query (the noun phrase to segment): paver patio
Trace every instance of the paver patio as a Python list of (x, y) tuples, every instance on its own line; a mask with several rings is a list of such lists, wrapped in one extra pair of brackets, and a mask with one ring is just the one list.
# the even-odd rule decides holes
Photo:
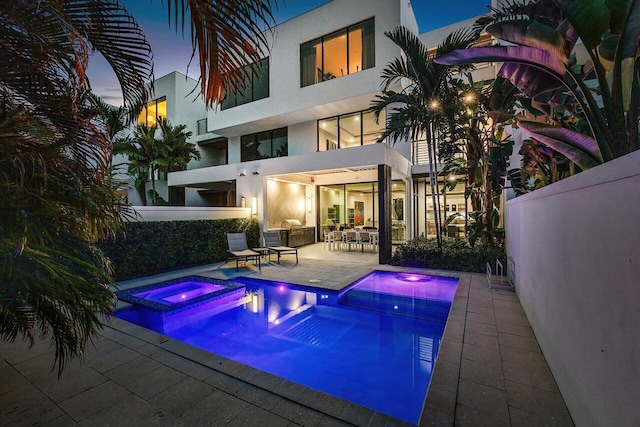
[[(192, 426), (227, 425), (270, 426), (308, 425), (356, 425), (360, 426), (409, 425), (399, 420), (187, 345), (119, 319), (114, 318), (88, 351), (83, 363), (74, 360), (59, 381), (51, 370), (53, 355), (48, 342), (41, 342), (28, 351), (23, 343), (0, 344), (0, 424), (13, 426), (40, 425), (142, 426), (151, 425)], [(460, 280), (439, 353), (420, 425), (527, 426), (573, 426), (572, 421), (515, 293), (508, 290), (490, 288), (484, 275), (424, 270), (428, 273), (459, 276)], [(260, 277), (339, 290), (374, 269), (406, 271), (401, 268), (377, 265), (377, 254), (344, 253), (331, 255), (318, 244), (300, 249), (300, 263), (296, 265), (283, 258), (282, 265), (264, 265)], [(234, 277), (235, 265), (211, 265), (160, 276), (161, 280), (194, 273), (221, 278)], [(159, 280), (155, 278), (124, 282), (122, 286), (133, 286)], [(257, 270), (244, 268), (237, 275), (258, 275)]]

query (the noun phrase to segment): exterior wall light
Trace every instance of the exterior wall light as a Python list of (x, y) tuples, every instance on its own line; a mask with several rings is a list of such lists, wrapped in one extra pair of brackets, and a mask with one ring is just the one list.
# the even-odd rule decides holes
[(253, 196), (251, 202), (251, 211), (252, 215), (257, 215), (258, 211), (258, 201), (256, 196)]

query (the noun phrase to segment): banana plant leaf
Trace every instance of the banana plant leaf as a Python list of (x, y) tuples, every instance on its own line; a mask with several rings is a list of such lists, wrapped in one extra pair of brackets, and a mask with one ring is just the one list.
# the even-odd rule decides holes
[(526, 64), (543, 69), (551, 70), (560, 75), (564, 75), (566, 68), (566, 63), (547, 50), (526, 46), (491, 46), (487, 47), (481, 47), (455, 50), (445, 54), (435, 59), (435, 62), (444, 65), (454, 65), (469, 64), (481, 62), (510, 62)]
[(557, 61), (566, 63), (568, 55), (567, 48), (567, 42), (563, 34), (556, 30), (536, 20), (514, 20), (512, 21), (502, 21), (491, 25), (487, 27), (486, 31), (490, 34), (497, 38), (517, 45), (533, 47), (542, 49), (552, 53)]
[(599, 44), (602, 37), (609, 29), (609, 25), (611, 16), (611, 12), (607, 5), (609, 1), (605, 2), (601, 0), (554, 0), (556, 4), (563, 12), (566, 18), (576, 30), (586, 47), (591, 50)]
[(550, 74), (530, 65), (508, 62), (510, 63), (504, 63), (499, 71), (498, 75), (508, 80), (522, 92), (526, 96), (530, 98), (535, 98), (541, 94), (557, 90), (563, 86), (562, 82)]
[(565, 156), (584, 170), (598, 165), (603, 162), (597, 143), (594, 139), (588, 136), (568, 129), (537, 122), (523, 120), (518, 123), (519, 128), (533, 138), (557, 151)]

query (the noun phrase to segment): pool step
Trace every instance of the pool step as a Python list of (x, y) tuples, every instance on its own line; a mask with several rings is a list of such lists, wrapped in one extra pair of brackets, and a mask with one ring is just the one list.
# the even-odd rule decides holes
[(452, 302), (422, 299), (376, 292), (371, 292), (352, 289), (343, 295), (340, 299), (340, 304), (346, 306), (393, 315), (413, 318), (421, 320), (445, 324)]

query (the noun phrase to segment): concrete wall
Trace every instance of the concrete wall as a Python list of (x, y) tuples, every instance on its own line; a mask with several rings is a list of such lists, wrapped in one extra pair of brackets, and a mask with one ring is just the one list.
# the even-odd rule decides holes
[(506, 221), (508, 255), (515, 261), (515, 286), (521, 302), (576, 425), (583, 426), (640, 426), (640, 232), (640, 151), (628, 155), (508, 202)]
[(184, 220), (202, 220), (221, 219), (244, 218), (250, 218), (251, 214), (250, 207), (243, 208), (239, 207), (225, 208), (227, 207), (183, 207), (161, 206), (135, 206), (134, 208), (137, 215), (136, 221), (161, 221)]

